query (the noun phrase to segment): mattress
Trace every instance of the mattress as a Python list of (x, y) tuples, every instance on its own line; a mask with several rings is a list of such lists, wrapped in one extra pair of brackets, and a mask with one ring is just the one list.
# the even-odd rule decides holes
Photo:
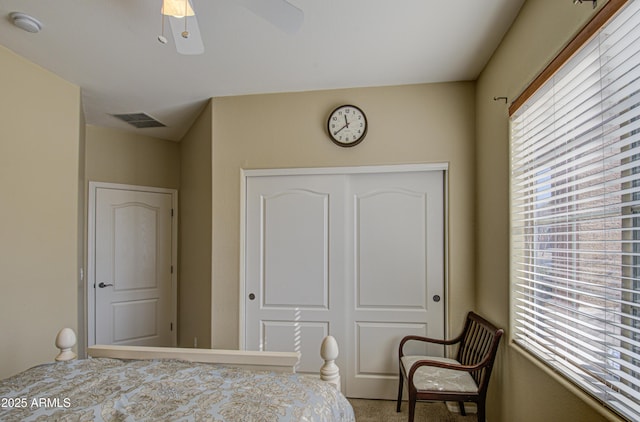
[(41, 365), (0, 381), (0, 421), (30, 421), (49, 420), (72, 421), (266, 421), (355, 421), (353, 410), (346, 399), (335, 387), (315, 377), (302, 375), (251, 370), (212, 364), (187, 362), (178, 360), (152, 360), (126, 361), (115, 359), (98, 358)]

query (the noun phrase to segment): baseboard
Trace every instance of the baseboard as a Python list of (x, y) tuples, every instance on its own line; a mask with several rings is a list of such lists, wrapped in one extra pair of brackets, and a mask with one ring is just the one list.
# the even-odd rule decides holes
[[(476, 403), (469, 402), (464, 404), (465, 412), (469, 414), (476, 414), (477, 412), (477, 407)], [(458, 403), (456, 402), (446, 402), (447, 407), (450, 412), (455, 413), (460, 413), (460, 409)]]

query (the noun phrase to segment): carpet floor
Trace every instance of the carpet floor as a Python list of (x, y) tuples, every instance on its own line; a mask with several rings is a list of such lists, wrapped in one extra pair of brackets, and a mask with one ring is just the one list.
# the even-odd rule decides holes
[[(380, 400), (349, 399), (350, 403), (352, 404), (357, 422), (406, 422), (408, 418), (408, 405), (406, 401), (402, 402), (401, 413), (396, 413), (396, 401)], [(416, 406), (415, 422), (477, 422), (476, 415), (468, 413), (467, 416), (462, 416), (458, 413), (453, 413), (449, 411), (445, 403), (439, 402), (428, 403), (426, 402), (418, 402)]]

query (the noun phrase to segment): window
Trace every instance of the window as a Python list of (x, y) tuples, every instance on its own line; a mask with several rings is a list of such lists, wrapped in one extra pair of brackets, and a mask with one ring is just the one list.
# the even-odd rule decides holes
[(535, 355), (628, 420), (640, 420), (640, 0), (631, 0), (627, 4), (513, 112), (511, 119), (511, 223), (512, 337), (515, 342)]

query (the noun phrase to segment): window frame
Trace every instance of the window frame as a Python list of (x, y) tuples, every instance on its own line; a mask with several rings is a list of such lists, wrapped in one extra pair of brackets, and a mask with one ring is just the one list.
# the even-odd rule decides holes
[(610, 21), (629, 0), (609, 0), (558, 54), (509, 106), (509, 117), (513, 116), (523, 105), (526, 101), (538, 91), (548, 80), (552, 78), (561, 67), (569, 60), (587, 43), (591, 40), (606, 23)]
[[(565, 64), (581, 51), (583, 46), (590, 42), (609, 21), (627, 4), (629, 0), (611, 0), (601, 8), (583, 28), (532, 82), (513, 102), (509, 108), (509, 116), (511, 120), (523, 105), (543, 88), (548, 80), (552, 78), (562, 69)], [(541, 355), (529, 350), (522, 343), (515, 343), (515, 325), (516, 306), (512, 295), (510, 306), (511, 318), (511, 340), (518, 348), (550, 368), (563, 379), (578, 387), (582, 391), (589, 395), (597, 398), (598, 395), (591, 392), (580, 382), (568, 375), (555, 370), (554, 364), (544, 361)], [(629, 255), (633, 261), (634, 276), (628, 277), (635, 279), (635, 275), (638, 271), (637, 264), (640, 264), (640, 256), (636, 256), (640, 251), (640, 245), (635, 242), (630, 242), (633, 249)], [(511, 268), (510, 273), (510, 287), (515, 290), (514, 261), (514, 233), (510, 231)], [(633, 218), (633, 228), (640, 228), (640, 206), (629, 207), (631, 214), (637, 214), (637, 217)], [(632, 230), (632, 240), (640, 240), (640, 230)], [(510, 191), (510, 212), (513, 212), (515, 204), (511, 193), (512, 185)], [(513, 143), (510, 139), (510, 156), (513, 160)], [(640, 281), (633, 280), (635, 286), (640, 288)], [(624, 239), (619, 241), (623, 248), (626, 244)], [(606, 400), (598, 398), (606, 407)], [(640, 197), (639, 193), (633, 192), (634, 198), (638, 195)], [(511, 172), (511, 185), (513, 182), (513, 173)], [(614, 409), (612, 409), (615, 413), (621, 414)], [(640, 294), (640, 290), (637, 293), (632, 293), (636, 295)]]

